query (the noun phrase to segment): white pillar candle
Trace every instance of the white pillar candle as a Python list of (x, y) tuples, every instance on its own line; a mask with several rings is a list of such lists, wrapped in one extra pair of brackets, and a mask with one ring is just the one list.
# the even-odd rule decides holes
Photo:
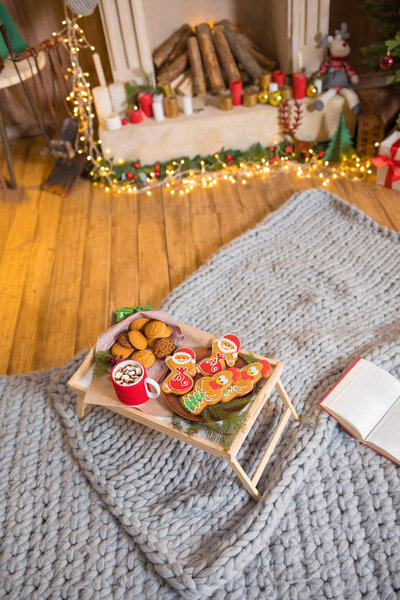
[(322, 92), (323, 84), (322, 79), (318, 79), (320, 78), (316, 79), (313, 82), (318, 91), (318, 94), (321, 94)]
[(121, 128), (121, 119), (119, 115), (115, 113), (111, 113), (106, 115), (105, 115), (104, 119), (106, 128), (109, 131), (113, 131), (117, 130)]
[(93, 59), (96, 71), (100, 86), (106, 86), (106, 81), (101, 61), (100, 57), (98, 53), (93, 53)]
[(277, 83), (275, 82), (270, 82), (268, 86), (268, 90), (269, 92), (273, 92), (278, 91), (279, 87)]
[(113, 108), (113, 112), (120, 114), (126, 110), (126, 99), (127, 101), (126, 95), (125, 88), (124, 84), (120, 83), (113, 83), (109, 85), (109, 91)]
[(164, 110), (162, 98), (163, 98), (162, 95), (158, 95), (161, 96), (161, 101), (160, 101), (153, 96), (152, 109), (153, 107), (153, 116), (156, 121), (163, 121), (164, 119)]
[(191, 115), (193, 112), (193, 108), (192, 97), (190, 96), (183, 96), (182, 102), (183, 104), (183, 110), (184, 114), (189, 115)]
[(108, 89), (107, 87), (99, 86), (92, 89), (92, 94), (95, 106), (98, 119), (101, 125), (104, 121), (104, 117), (109, 114), (113, 112), (111, 101)]

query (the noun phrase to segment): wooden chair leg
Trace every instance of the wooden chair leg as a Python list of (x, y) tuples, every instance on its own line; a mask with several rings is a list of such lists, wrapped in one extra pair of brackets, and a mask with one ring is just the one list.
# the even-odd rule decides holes
[(299, 418), (295, 409), (280, 380), (278, 380), (275, 386), (278, 393), (285, 407), (290, 410), (291, 413), (294, 419), (298, 422)]
[(13, 189), (16, 189), (17, 186), (13, 168), (10, 148), (6, 132), (4, 117), (0, 106), (0, 136), (6, 162), (9, 174), (10, 180), (10, 184)]
[(252, 482), (241, 466), (238, 462), (237, 459), (232, 457), (228, 455), (226, 459), (228, 463), (236, 474), (246, 489), (254, 499), (258, 501), (261, 499), (261, 495), (256, 486)]

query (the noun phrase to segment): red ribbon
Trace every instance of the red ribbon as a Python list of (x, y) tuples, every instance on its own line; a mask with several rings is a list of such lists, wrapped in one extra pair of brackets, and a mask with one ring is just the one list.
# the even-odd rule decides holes
[(400, 148), (400, 138), (391, 146), (390, 151), (391, 156), (380, 155), (376, 157), (371, 159), (371, 161), (375, 166), (380, 167), (388, 166), (388, 169), (385, 181), (385, 187), (392, 188), (394, 182), (400, 179), (400, 160), (395, 160), (397, 152)]

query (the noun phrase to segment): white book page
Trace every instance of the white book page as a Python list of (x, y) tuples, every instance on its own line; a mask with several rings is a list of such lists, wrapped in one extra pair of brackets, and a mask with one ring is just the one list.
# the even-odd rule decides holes
[(389, 410), (378, 424), (368, 436), (366, 441), (389, 454), (398, 462), (400, 462), (400, 397), (396, 402)]
[(327, 408), (339, 418), (342, 417), (355, 426), (364, 440), (395, 402), (400, 395), (400, 382), (383, 369), (361, 358), (338, 385), (332, 391), (321, 404)]

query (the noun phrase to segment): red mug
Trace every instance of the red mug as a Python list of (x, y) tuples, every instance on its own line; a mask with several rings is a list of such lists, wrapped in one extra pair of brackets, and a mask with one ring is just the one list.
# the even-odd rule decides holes
[[(157, 398), (160, 394), (160, 388), (157, 382), (147, 376), (146, 369), (139, 361), (127, 359), (116, 364), (111, 371), (111, 380), (118, 399), (125, 404), (135, 406), (143, 404), (151, 398)], [(120, 385), (114, 378), (116, 371), (129, 364), (136, 366), (140, 366), (142, 370), (142, 374), (138, 380), (129, 385)], [(150, 390), (153, 386), (154, 391)]]

